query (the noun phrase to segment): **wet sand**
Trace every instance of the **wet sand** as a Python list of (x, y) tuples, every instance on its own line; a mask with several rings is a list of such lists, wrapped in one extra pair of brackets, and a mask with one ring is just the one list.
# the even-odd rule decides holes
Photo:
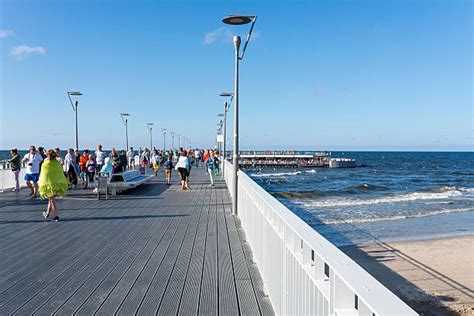
[(404, 242), (379, 243), (366, 245), (339, 247), (377, 279), (419, 313), (426, 315), (474, 315), (474, 235)]

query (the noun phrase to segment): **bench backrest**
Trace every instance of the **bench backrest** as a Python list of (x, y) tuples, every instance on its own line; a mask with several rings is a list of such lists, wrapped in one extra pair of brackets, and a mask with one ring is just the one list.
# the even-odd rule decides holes
[(137, 178), (141, 177), (141, 175), (139, 171), (137, 170), (130, 170), (120, 173), (114, 174), (111, 179), (110, 182), (128, 182), (132, 181)]

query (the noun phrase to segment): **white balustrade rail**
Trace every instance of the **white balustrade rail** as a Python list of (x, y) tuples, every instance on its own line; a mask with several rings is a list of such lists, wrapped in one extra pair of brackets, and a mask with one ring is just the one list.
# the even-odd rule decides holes
[[(15, 178), (13, 172), (8, 168), (10, 168), (9, 164), (4, 163), (0, 163), (0, 192), (11, 190), (15, 188)], [(25, 180), (24, 182), (24, 177), (26, 169), (22, 168), (19, 175), (20, 187), (25, 187), (26, 185)]]
[[(413, 310), (366, 271), (257, 184), (244, 173), (239, 170), (238, 193), (238, 214), (250, 245), (256, 262), (261, 274), (268, 294), (272, 302), (275, 312), (280, 315), (396, 315), (418, 315)], [(225, 178), (231, 193), (233, 166), (229, 162), (225, 161)]]

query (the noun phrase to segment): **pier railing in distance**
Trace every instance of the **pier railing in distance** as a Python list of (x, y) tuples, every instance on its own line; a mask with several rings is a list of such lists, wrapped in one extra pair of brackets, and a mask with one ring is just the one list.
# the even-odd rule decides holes
[[(253, 258), (261, 273), (266, 290), (272, 302), (276, 314), (297, 315), (416, 315), (417, 313), (334, 245), (322, 236), (252, 180), (244, 172), (239, 171), (238, 192), (239, 218), (253, 253)], [(231, 193), (233, 169), (232, 164), (225, 160), (225, 179)]]

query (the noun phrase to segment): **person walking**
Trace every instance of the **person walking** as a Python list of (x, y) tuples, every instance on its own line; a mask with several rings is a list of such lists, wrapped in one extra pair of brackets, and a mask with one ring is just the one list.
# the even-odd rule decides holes
[(97, 167), (97, 171), (99, 172), (104, 164), (104, 161), (106, 157), (106, 152), (102, 150), (102, 146), (100, 143), (97, 147), (97, 149), (95, 152), (95, 156)]
[(171, 185), (171, 177), (173, 166), (172, 158), (171, 155), (167, 155), (167, 160), (165, 161), (163, 166), (165, 170), (165, 175), (166, 183), (167, 185)]
[(81, 180), (82, 178), (83, 184), (83, 188), (86, 189), (88, 188), (89, 180), (89, 178), (87, 172), (87, 163), (89, 159), (89, 150), (87, 149), (85, 149), (79, 159), (80, 175)]
[(120, 152), (119, 157), (120, 163), (122, 168), (122, 172), (126, 171), (127, 169), (127, 156), (125, 150), (122, 149)]
[(208, 186), (214, 186), (214, 179), (215, 161), (214, 153), (211, 149), (211, 151), (209, 151), (209, 156), (206, 162), (207, 171), (210, 177), (211, 184)]
[(72, 148), (69, 148), (66, 155), (64, 159), (63, 170), (70, 184), (74, 190), (77, 186), (78, 180), (78, 166), (75, 159), (74, 152)]
[(219, 154), (220, 153), (216, 152), (213, 157), (214, 157), (214, 163), (215, 167), (214, 171), (216, 176), (219, 176), (220, 174), (220, 163)]
[(183, 151), (181, 156), (178, 161), (175, 167), (179, 174), (181, 179), (181, 186), (183, 190), (188, 190), (190, 189), (188, 183), (189, 179), (188, 175), (189, 165), (189, 160), (187, 156), (187, 152)]
[(155, 175), (156, 177), (158, 172), (161, 162), (161, 158), (159, 155), (157, 150), (155, 149), (153, 149), (151, 159), (151, 161)]
[(195, 152), (194, 153), (195, 161), (195, 165), (198, 169), (199, 166), (199, 163), (201, 159), (201, 152), (196, 148)]
[(122, 172), (122, 166), (120, 162), (120, 158), (115, 149), (113, 147), (110, 156), (111, 164), (113, 168), (113, 174)]
[(91, 153), (89, 156), (89, 159), (86, 164), (86, 171), (88, 178), (89, 183), (94, 182), (94, 179), (97, 167), (95, 159), (93, 155)]
[(54, 221), (59, 222), (58, 210), (56, 202), (56, 197), (60, 196), (64, 196), (68, 188), (68, 181), (64, 175), (62, 166), (58, 160), (55, 152), (53, 149), (49, 149), (46, 153), (46, 158), (42, 166), (42, 172), (40, 173), (39, 184), (39, 194), (41, 199), (48, 199), (48, 204), (46, 212), (41, 213), (45, 219), (48, 219), (51, 212), (52, 211), (54, 215)]
[(38, 187), (38, 183), (40, 171), (40, 165), (43, 161), (42, 157), (36, 150), (35, 146), (30, 146), (29, 151), (23, 158), (21, 162), (27, 164), (25, 177), (24, 178), (28, 187), (30, 191), (29, 197), (33, 198), (37, 197)]
[(128, 164), (128, 168), (130, 169), (133, 169), (134, 163), (134, 158), (136, 154), (133, 147), (129, 147), (131, 148), (127, 151)]
[(10, 150), (11, 157), (10, 159), (2, 161), (2, 162), (10, 164), (10, 168), (14, 176), (15, 180), (15, 188), (11, 191), (14, 192), (19, 192), (20, 187), (19, 182), (19, 176), (21, 169), (21, 160), (18, 154), (18, 150), (15, 148)]

